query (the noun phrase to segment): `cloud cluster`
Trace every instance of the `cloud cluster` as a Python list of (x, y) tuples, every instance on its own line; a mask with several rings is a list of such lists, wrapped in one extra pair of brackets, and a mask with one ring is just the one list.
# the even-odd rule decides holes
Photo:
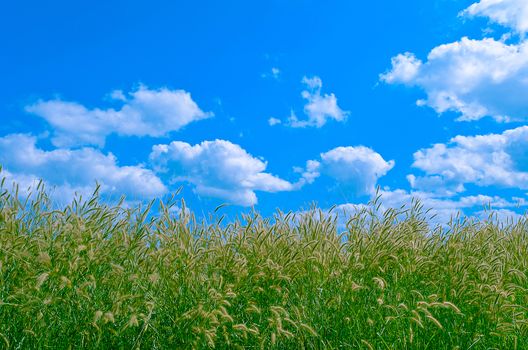
[(4, 168), (2, 176), (27, 188), (41, 178), (48, 188), (52, 188), (55, 199), (67, 202), (77, 193), (86, 195), (92, 192), (97, 181), (101, 186), (101, 194), (120, 196), (125, 194), (129, 200), (143, 200), (161, 196), (169, 190), (153, 171), (142, 166), (120, 166), (115, 156), (111, 153), (105, 154), (92, 146), (103, 147), (107, 136), (114, 133), (123, 136), (147, 136), (158, 137), (179, 129), (192, 122), (211, 117), (212, 113), (203, 112), (193, 100), (188, 92), (181, 90), (171, 90), (164, 88), (153, 90), (140, 85), (136, 90), (126, 94), (119, 90), (113, 91), (110, 95), (114, 102), (120, 104), (120, 108), (88, 108), (78, 103), (59, 100), (39, 101), (26, 107), (26, 110), (46, 120), (52, 129), (51, 140), (56, 149), (46, 150), (37, 147), (37, 138), (31, 135), (19, 134), (12, 134), (0, 138), (0, 163)]
[(486, 117), (492, 117), (498, 122), (521, 121), (528, 120), (528, 94), (522, 92), (528, 91), (528, 42), (523, 39), (528, 27), (528, 2), (524, 0), (484, 0), (473, 4), (460, 14), (464, 16), (484, 16), (495, 22), (502, 24), (523, 35), (519, 42), (507, 44), (510, 35), (505, 35), (499, 40), (488, 38), (477, 40), (464, 37), (458, 41), (438, 46), (432, 49), (425, 62), (410, 53), (404, 53), (392, 58), (392, 67), (388, 72), (380, 75), (380, 79), (389, 84), (402, 84), (421, 88), (427, 97), (418, 101), (418, 105), (431, 107), (439, 113), (453, 111), (459, 114), (459, 121), (474, 121)]
[[(528, 67), (528, 41), (524, 40), (528, 27), (528, 2), (524, 0), (480, 0), (461, 12), (461, 16), (470, 17), (483, 16), (514, 31), (498, 39), (488, 38), (477, 40), (464, 37), (458, 41), (438, 46), (432, 49), (424, 62), (409, 51), (392, 58), (392, 68), (380, 77), (386, 84), (399, 84), (421, 88), (427, 97), (416, 102), (419, 106), (430, 106), (439, 113), (451, 111), (459, 114), (458, 121), (475, 121), (485, 117), (491, 117), (499, 122), (524, 121), (528, 120)], [(498, 197), (476, 196), (461, 196), (468, 184), (484, 187), (490, 186), (528, 190), (528, 127), (524, 126), (501, 133), (475, 136), (456, 136), (446, 143), (439, 143), (417, 151), (414, 155), (413, 167), (422, 171), (422, 175), (409, 174), (407, 178), (413, 191), (409, 192), (402, 190), (384, 191), (384, 204), (390, 206), (409, 201), (411, 197), (419, 197), (426, 207), (433, 208), (443, 222), (458, 211), (488, 204), (500, 209), (502, 216), (514, 213), (512, 209), (520, 202), (525, 205), (524, 199), (507, 201)], [(517, 42), (508, 42), (519, 33)]]
[(528, 42), (510, 45), (490, 38), (479, 40), (463, 38), (459, 41), (435, 47), (429, 54), (426, 62), (423, 62), (410, 53), (401, 54), (392, 59), (392, 70), (380, 76), (382, 80), (391, 84), (398, 83), (422, 88), (427, 95), (426, 99), (418, 101), (418, 105), (426, 105), (432, 107), (439, 113), (454, 111), (460, 113), (458, 120), (465, 121), (477, 120), (490, 115), (497, 121), (528, 120), (528, 95), (521, 91), (528, 91)]
[(255, 191), (272, 192), (291, 191), (297, 188), (292, 183), (266, 172), (267, 163), (251, 155), (238, 145), (222, 140), (206, 141), (194, 146), (184, 142), (176, 141), (166, 144), (154, 145), (150, 158), (157, 171), (167, 175), (173, 182), (186, 182), (192, 184), (196, 193), (200, 195), (219, 198), (244, 206), (250, 206), (258, 203)]
[(253, 156), (238, 145), (224, 140), (207, 141), (194, 145), (178, 141), (154, 146), (149, 158), (156, 172), (168, 177), (170, 182), (184, 182), (192, 184), (195, 192), (199, 195), (223, 199), (232, 203), (244, 206), (250, 206), (258, 203), (256, 192), (260, 191), (273, 193), (298, 190), (307, 184), (311, 184), (322, 175), (332, 178), (344, 188), (348, 189), (356, 196), (368, 195), (374, 193), (378, 179), (394, 167), (394, 161), (385, 161), (382, 156), (371, 149), (363, 146), (353, 147), (338, 147), (327, 152), (320, 154), (320, 159), (307, 161), (305, 169), (295, 168), (296, 172), (300, 173), (301, 178), (295, 182), (290, 182), (279, 177), (266, 172), (267, 162)]
[(101, 193), (118, 197), (125, 193), (129, 199), (147, 199), (163, 195), (167, 192), (167, 188), (153, 172), (140, 166), (119, 166), (115, 157), (111, 153), (106, 155), (93, 148), (83, 148), (75, 150), (61, 149), (47, 151), (36, 147), (37, 138), (23, 134), (12, 134), (0, 138), (0, 163), (6, 167), (6, 171), (1, 174), (9, 179), (7, 180), (15, 181), (25, 188), (41, 178), (52, 189), (57, 199), (67, 202), (73, 197), (74, 193), (89, 195), (93, 190), (97, 180), (101, 186)]
[(124, 136), (151, 136), (156, 137), (163, 136), (172, 131), (176, 131), (193, 122), (211, 117), (212, 113), (202, 111), (191, 97), (190, 93), (183, 90), (171, 90), (164, 88), (156, 90), (151, 90), (144, 86), (140, 86), (137, 90), (130, 92), (127, 97), (122, 91), (114, 91), (110, 96), (121, 102), (122, 106), (118, 109), (109, 108), (105, 109), (96, 108), (90, 109), (78, 103), (59, 100), (39, 101), (33, 105), (27, 106), (26, 110), (46, 120), (53, 129), (52, 143), (58, 147), (67, 147), (87, 145), (96, 145), (102, 147), (107, 136), (113, 133)]
[[(111, 154), (104, 154), (93, 146), (103, 147), (107, 136), (113, 133), (123, 136), (147, 136), (158, 137), (179, 129), (194, 121), (210, 117), (212, 113), (204, 113), (185, 91), (164, 89), (152, 90), (142, 85), (136, 90), (126, 94), (118, 89), (109, 95), (115, 102), (121, 104), (121, 108), (88, 108), (78, 103), (59, 100), (39, 101), (26, 107), (26, 110), (45, 119), (52, 128), (51, 141), (57, 149), (45, 150), (36, 146), (37, 139), (31, 135), (14, 134), (0, 138), (0, 163), (5, 166), (3, 176), (28, 186), (40, 178), (55, 189), (55, 194), (65, 201), (76, 193), (90, 193), (96, 181), (100, 182), (104, 194), (125, 194), (134, 198), (149, 198), (162, 195), (177, 183), (190, 183), (197, 195), (222, 199), (238, 205), (249, 206), (257, 204), (257, 192), (281, 192), (298, 190), (307, 184), (311, 184), (322, 174), (331, 177), (360, 195), (372, 192), (378, 179), (393, 167), (393, 162), (385, 162), (379, 154), (365, 147), (340, 147), (322, 154), (320, 160), (309, 160), (299, 179), (295, 183), (285, 180), (266, 171), (267, 162), (250, 154), (240, 146), (224, 140), (205, 141), (195, 145), (179, 141), (154, 146), (146, 166), (119, 166), (116, 158)], [(302, 95), (307, 101), (305, 111), (308, 117), (307, 121), (289, 120), (290, 126), (299, 127), (310, 126), (321, 127), (328, 119), (345, 120), (347, 112), (341, 110), (334, 95), (321, 95), (322, 82), (319, 77), (306, 78), (302, 79), (307, 88)], [(278, 119), (270, 118), (270, 125), (281, 123)]]

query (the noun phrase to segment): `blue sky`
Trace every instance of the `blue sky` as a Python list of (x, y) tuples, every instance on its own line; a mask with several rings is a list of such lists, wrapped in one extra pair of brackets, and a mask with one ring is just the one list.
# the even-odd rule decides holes
[(272, 0), (264, 1), (149, 1), (76, 2), (68, 1), (21, 1), (4, 3), (0, 12), (0, 76), (3, 82), (0, 97), (0, 164), (4, 166), (3, 176), (26, 187), (42, 177), (59, 201), (67, 201), (76, 193), (89, 193), (97, 179), (106, 198), (112, 199), (124, 194), (132, 201), (166, 196), (181, 186), (190, 209), (204, 214), (222, 203), (232, 203), (231, 212), (244, 211), (253, 206), (266, 215), (278, 208), (296, 211), (316, 201), (323, 209), (338, 205), (345, 209), (356, 208), (370, 199), (379, 185), (387, 206), (398, 206), (417, 196), (443, 219), (458, 211), (478, 214), (487, 203), (504, 215), (524, 212), (528, 181), (528, 40), (528, 4), (523, 0), (419, 0), (360, 2), (348, 1)]

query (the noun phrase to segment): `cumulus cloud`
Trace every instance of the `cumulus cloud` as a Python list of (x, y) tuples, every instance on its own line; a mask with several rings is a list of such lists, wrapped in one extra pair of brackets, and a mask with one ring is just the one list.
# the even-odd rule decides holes
[(118, 109), (109, 108), (105, 109), (96, 108), (90, 109), (78, 103), (59, 100), (39, 101), (32, 105), (27, 106), (26, 110), (46, 120), (53, 129), (52, 143), (58, 147), (67, 147), (85, 145), (92, 145), (103, 146), (107, 136), (113, 133), (125, 136), (151, 136), (156, 137), (163, 136), (172, 131), (176, 131), (195, 121), (211, 117), (212, 113), (208, 113), (201, 110), (191, 97), (190, 93), (183, 90), (171, 90), (164, 88), (156, 90), (149, 89), (141, 85), (137, 90), (130, 92), (127, 97), (122, 91), (114, 91), (110, 95), (114, 100), (122, 102), (122, 106)]
[(307, 88), (307, 90), (302, 91), (302, 96), (306, 101), (304, 108), (304, 112), (308, 119), (299, 120), (294, 113), (289, 117), (287, 125), (295, 128), (314, 127), (321, 128), (330, 120), (341, 122), (345, 121), (350, 112), (341, 109), (338, 105), (336, 96), (333, 93), (329, 94), (321, 94), (322, 84), (321, 77), (315, 76), (313, 77), (304, 77), (302, 82)]
[(416, 56), (412, 53), (407, 52), (407, 53), (397, 55), (391, 59), (392, 69), (388, 72), (380, 76), (382, 80), (388, 83), (392, 83), (413, 84), (420, 71), (422, 65), (422, 61), (416, 58)]
[(374, 193), (378, 179), (383, 176), (394, 167), (394, 160), (385, 161), (381, 155), (369, 148), (362, 146), (352, 147), (338, 147), (320, 155), (320, 159), (308, 161), (306, 168), (302, 174), (302, 178), (308, 183), (312, 183), (316, 178), (323, 174), (334, 179), (341, 185), (346, 188), (351, 190), (354, 194), (359, 196)]
[(391, 84), (402, 84), (419, 87), (425, 91), (428, 98), (418, 101), (418, 105), (426, 105), (433, 108), (439, 113), (454, 111), (460, 113), (458, 120), (465, 121), (477, 120), (489, 116), (500, 122), (528, 119), (528, 86), (528, 41), (517, 44), (509, 44), (489, 38), (481, 40), (474, 40), (464, 37), (460, 41), (435, 47), (429, 54), (426, 62), (423, 62), (410, 53), (402, 54), (392, 59), (392, 69), (381, 76), (381, 80)]
[(0, 163), (6, 168), (2, 175), (7, 177), (11, 181), (16, 181), (23, 188), (29, 186), (42, 178), (47, 186), (52, 188), (56, 198), (65, 201), (69, 201), (75, 193), (87, 195), (95, 189), (96, 180), (101, 186), (101, 194), (120, 196), (125, 193), (130, 199), (148, 199), (163, 195), (167, 190), (163, 183), (152, 171), (139, 166), (118, 166), (116, 157), (110, 153), (106, 155), (93, 148), (84, 148), (76, 150), (60, 149), (48, 151), (36, 147), (36, 137), (23, 134), (12, 134), (0, 138)]
[(474, 16), (480, 16), (487, 17), (494, 22), (510, 28), (522, 34), (528, 33), (528, 2), (525, 0), (481, 0), (481, 1), (473, 4), (461, 13), (461, 15), (473, 17)]
[(173, 182), (186, 182), (192, 184), (195, 192), (199, 195), (223, 199), (242, 206), (250, 206), (258, 203), (255, 191), (272, 192), (291, 191), (297, 189), (297, 186), (272, 174), (265, 172), (267, 166), (266, 162), (254, 157), (238, 145), (223, 140), (205, 141), (194, 146), (184, 142), (174, 141), (169, 144), (162, 144), (154, 146), (149, 158), (155, 166), (156, 171), (168, 175)]
[(511, 188), (528, 189), (528, 125), (509, 130), (499, 134), (491, 134), (475, 136), (457, 136), (453, 138), (446, 144), (438, 143), (429, 148), (420, 150), (414, 154), (414, 161), (413, 166), (425, 172), (430, 181), (436, 181), (438, 186), (442, 184), (461, 185), (470, 183), (480, 186), (489, 186), (494, 185)]

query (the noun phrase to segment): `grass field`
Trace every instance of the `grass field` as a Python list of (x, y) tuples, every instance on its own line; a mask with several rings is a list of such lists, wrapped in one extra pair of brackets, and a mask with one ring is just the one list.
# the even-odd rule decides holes
[(101, 348), (128, 349), (230, 348), (327, 349), (355, 348), (364, 349), (528, 349), (528, 223), (525, 219), (505, 225), (494, 221), (454, 221), (442, 228), (429, 228), (424, 211), (416, 203), (409, 209), (390, 210), (381, 215), (364, 210), (347, 219), (346, 229), (338, 225), (335, 217), (316, 210), (300, 215), (278, 213), (272, 218), (263, 218), (253, 212), (234, 222), (199, 223), (185, 209), (176, 215), (172, 203), (155, 203), (149, 212), (149, 206), (130, 208), (102, 204), (96, 196), (85, 201), (77, 201), (59, 210), (51, 207), (45, 193), (38, 190), (26, 204), (4, 185), (0, 195), (0, 348), (25, 349)]

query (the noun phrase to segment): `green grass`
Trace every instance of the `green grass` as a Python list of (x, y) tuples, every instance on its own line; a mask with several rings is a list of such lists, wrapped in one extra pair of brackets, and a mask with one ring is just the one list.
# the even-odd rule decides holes
[(171, 203), (160, 204), (155, 215), (149, 214), (149, 207), (106, 206), (95, 197), (85, 201), (79, 200), (60, 210), (52, 207), (43, 191), (39, 190), (25, 204), (3, 186), (0, 192), (0, 348), (24, 349), (101, 348), (145, 349), (176, 348), (338, 349), (345, 348), (382, 349), (528, 349), (528, 223), (525, 219), (506, 225), (492, 221), (452, 221), (447, 228), (430, 229), (424, 212), (416, 202), (410, 209), (390, 210), (379, 216), (365, 210), (348, 219), (346, 228), (339, 227), (335, 217), (314, 209), (303, 215), (277, 213), (274, 218), (263, 218), (254, 212), (232, 223), (199, 224), (186, 210), (175, 216)]

